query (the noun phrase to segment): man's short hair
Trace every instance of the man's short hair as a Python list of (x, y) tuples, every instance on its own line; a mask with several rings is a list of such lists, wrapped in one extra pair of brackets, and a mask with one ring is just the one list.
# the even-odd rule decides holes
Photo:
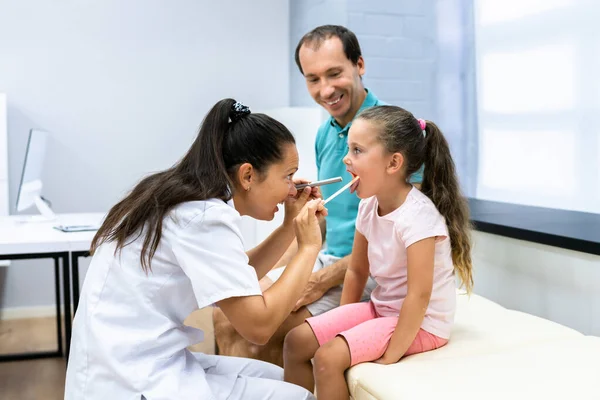
[(358, 61), (362, 54), (358, 40), (354, 33), (345, 27), (337, 25), (323, 25), (313, 29), (302, 37), (297, 46), (295, 52), (295, 61), (301, 73), (303, 73), (299, 58), (300, 47), (305, 44), (312, 44), (316, 50), (318, 49), (322, 42), (332, 37), (337, 37), (341, 40), (346, 58), (351, 61), (353, 65), (357, 65)]

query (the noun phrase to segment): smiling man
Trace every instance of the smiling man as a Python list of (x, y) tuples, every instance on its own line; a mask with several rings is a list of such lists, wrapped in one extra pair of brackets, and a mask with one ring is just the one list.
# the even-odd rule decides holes
[[(304, 35), (297, 45), (294, 58), (305, 79), (308, 91), (315, 102), (327, 110), (330, 116), (318, 130), (315, 146), (319, 180), (342, 175), (343, 183), (322, 186), (323, 198), (328, 197), (352, 179), (343, 162), (343, 158), (348, 152), (347, 135), (352, 122), (362, 109), (384, 104), (370, 91), (364, 87), (362, 77), (365, 72), (365, 63), (355, 34), (343, 26), (325, 25), (316, 28)], [(346, 191), (327, 204), (328, 214), (323, 229), (326, 242), (315, 265), (309, 282), (295, 309), (266, 346), (256, 346), (246, 341), (238, 334), (220, 311), (216, 309), (213, 315), (216, 340), (220, 354), (256, 358), (282, 365), (282, 350), (284, 337), (291, 329), (303, 323), (307, 317), (319, 315), (340, 305), (342, 285), (349, 262), (355, 230), (355, 221), (360, 200), (355, 194)], [(282, 267), (273, 269), (260, 281), (263, 290), (277, 280), (283, 271)], [(368, 299), (375, 284), (370, 278), (363, 294), (363, 300)], [(284, 258), (277, 265), (285, 265), (297, 249), (293, 244)], [(421, 177), (415, 177), (419, 182)]]

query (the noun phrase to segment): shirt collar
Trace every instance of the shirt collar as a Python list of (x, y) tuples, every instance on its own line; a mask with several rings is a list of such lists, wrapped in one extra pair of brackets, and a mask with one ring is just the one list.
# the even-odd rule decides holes
[(377, 218), (380, 219), (389, 221), (394, 222), (399, 220), (399, 216), (403, 213), (407, 203), (409, 202), (413, 202), (413, 196), (415, 195), (414, 191), (419, 191), (413, 186), (412, 186), (405, 200), (399, 207), (394, 210), (383, 216), (378, 216), (378, 201), (375, 195), (374, 197), (375, 205), (375, 209), (377, 214)]
[[(357, 112), (355, 116), (365, 109), (371, 107), (375, 106), (378, 102), (378, 100), (374, 94), (370, 92), (368, 88), (364, 88), (367, 94), (361, 106)], [(340, 130), (347, 131), (350, 127), (354, 118), (343, 128), (338, 124), (334, 117), (330, 116), (329, 120), (330, 126), (335, 127)]]

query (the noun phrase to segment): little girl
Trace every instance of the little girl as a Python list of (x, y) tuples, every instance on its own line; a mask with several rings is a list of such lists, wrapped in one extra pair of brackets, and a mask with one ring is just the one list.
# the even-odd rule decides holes
[[(433, 122), (416, 119), (410, 112), (395, 106), (376, 106), (363, 111), (352, 124), (348, 136), (349, 153), (343, 158), (349, 172), (361, 179), (351, 188), (361, 198), (351, 261), (345, 276), (340, 307), (310, 319), (286, 335), (284, 347), (284, 379), (312, 391), (316, 387), (320, 399), (348, 399), (349, 395), (344, 376), (346, 369), (358, 363), (373, 361), (382, 364), (396, 363), (404, 356), (436, 349), (446, 344), (449, 340), (455, 309), (455, 271), (469, 292), (472, 287), (468, 207), (466, 200), (461, 194), (448, 144), (438, 127)], [(370, 273), (378, 285), (373, 291), (369, 302), (358, 302)], [(424, 164), (424, 174), (421, 191), (411, 185), (408, 178)]]

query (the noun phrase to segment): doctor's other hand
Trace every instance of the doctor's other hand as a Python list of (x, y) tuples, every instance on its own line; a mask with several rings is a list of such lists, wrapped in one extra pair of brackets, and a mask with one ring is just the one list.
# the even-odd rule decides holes
[[(291, 223), (305, 205), (313, 196), (314, 189), (319, 189), (307, 187), (296, 192), (295, 196), (288, 196), (285, 202), (285, 211), (284, 222)], [(302, 179), (298, 179), (293, 182), (294, 185), (302, 183), (308, 183), (308, 181)]]
[(319, 224), (319, 218), (327, 215), (327, 210), (324, 205), (322, 199), (315, 199), (309, 201), (300, 211), (294, 220), (294, 226), (299, 250), (308, 247), (313, 247), (320, 251), (322, 244), (322, 239), (321, 230)]
[[(321, 190), (319, 186), (316, 186), (311, 188), (310, 196), (309, 200), (320, 198), (322, 198)], [(303, 184), (307, 184), (311, 183), (311, 181), (303, 178), (296, 178), (293, 183), (296, 185)], [(297, 192), (300, 194), (301, 190)]]

